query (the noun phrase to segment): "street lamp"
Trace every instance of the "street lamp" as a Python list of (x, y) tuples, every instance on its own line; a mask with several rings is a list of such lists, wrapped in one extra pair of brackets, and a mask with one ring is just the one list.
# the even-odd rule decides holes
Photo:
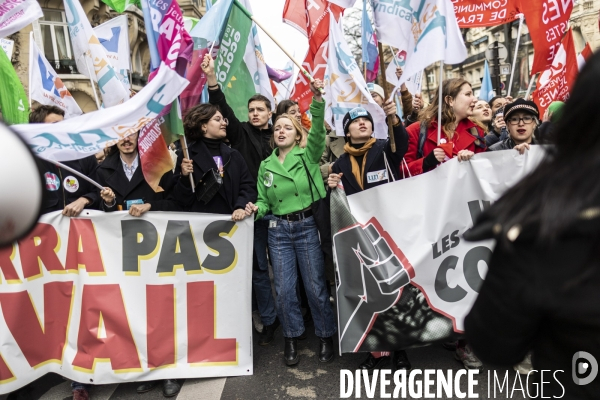
[(493, 71), (494, 71), (494, 84), (496, 91), (496, 95), (500, 96), (502, 95), (501, 88), (500, 68), (499, 51), (499, 44), (500, 32), (498, 31), (494, 33), (495, 41), (493, 49), (494, 65)]

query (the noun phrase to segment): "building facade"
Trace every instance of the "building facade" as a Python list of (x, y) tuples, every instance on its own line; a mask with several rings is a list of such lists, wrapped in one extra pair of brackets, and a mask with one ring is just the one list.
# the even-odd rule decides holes
[[(54, 68), (65, 85), (84, 112), (97, 110), (95, 98), (90, 79), (77, 70), (76, 59), (70, 40), (63, 0), (39, 0), (44, 16), (30, 25), (7, 38), (15, 42), (11, 60), (27, 94), (29, 87), (29, 35), (33, 31), (34, 40), (46, 58)], [(130, 72), (130, 79), (133, 89), (138, 91), (146, 84), (149, 73), (150, 63), (150, 57), (142, 11), (136, 7), (131, 7), (123, 13), (128, 17), (128, 29), (132, 70)], [(100, 0), (81, 0), (82, 6), (92, 26), (97, 26), (119, 15)], [(185, 16), (200, 18), (205, 12), (205, 0), (179, 0), (179, 4)]]

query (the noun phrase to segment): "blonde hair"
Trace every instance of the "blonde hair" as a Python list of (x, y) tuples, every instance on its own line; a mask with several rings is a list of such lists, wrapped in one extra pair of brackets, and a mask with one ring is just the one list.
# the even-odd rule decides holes
[[(300, 136), (300, 140), (298, 144), (300, 148), (305, 148), (307, 144), (308, 131), (299, 123), (295, 117), (293, 117), (286, 113), (284, 113), (277, 116), (273, 124), (274, 127), (278, 120), (282, 118), (286, 118), (290, 120), (296, 131), (296, 137)], [(272, 149), (276, 147), (275, 144), (274, 137), (274, 131), (270, 141)]]
[[(460, 92), (463, 85), (467, 84), (471, 87), (470, 83), (463, 79), (459, 78), (455, 78), (442, 81), (442, 96), (444, 100), (442, 107), (442, 126), (445, 132), (451, 131), (451, 127), (457, 122), (456, 117), (452, 108), (446, 100), (448, 96), (452, 99), (456, 98)], [(425, 122), (427, 127), (430, 127), (432, 122), (436, 120), (438, 116), (439, 96), (439, 86), (431, 104), (420, 112), (418, 118), (420, 122)]]

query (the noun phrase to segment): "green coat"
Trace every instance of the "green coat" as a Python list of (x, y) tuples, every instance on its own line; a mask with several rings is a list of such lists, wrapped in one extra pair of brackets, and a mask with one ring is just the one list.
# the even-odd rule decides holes
[[(325, 197), (326, 193), (319, 166), (320, 158), (325, 148), (326, 131), (324, 125), (324, 119), (325, 103), (313, 100), (310, 109), (312, 117), (312, 126), (309, 134), (306, 148), (302, 149), (297, 145), (287, 154), (283, 164), (278, 160), (278, 149), (274, 150), (272, 154), (260, 164), (257, 182), (258, 196), (257, 205), (259, 209), (256, 219), (264, 217), (270, 211), (276, 215), (283, 215), (300, 211), (309, 207), (316, 200)], [(305, 171), (303, 160), (311, 175), (314, 183), (313, 187)], [(311, 199), (311, 188), (314, 197)]]

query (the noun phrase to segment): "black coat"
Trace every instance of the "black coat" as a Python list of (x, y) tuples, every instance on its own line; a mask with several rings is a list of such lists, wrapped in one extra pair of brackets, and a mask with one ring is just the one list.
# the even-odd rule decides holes
[(140, 200), (151, 205), (151, 211), (171, 211), (175, 210), (174, 205), (168, 201), (166, 199), (176, 180), (172, 171), (168, 171), (160, 180), (160, 186), (165, 191), (156, 193), (146, 181), (143, 175), (141, 163), (138, 156), (138, 166), (133, 175), (131, 181), (129, 181), (123, 169), (122, 163), (119, 152), (114, 152), (107, 157), (97, 170), (98, 182), (103, 186), (111, 188), (115, 194), (116, 198), (116, 204), (112, 207), (107, 207), (101, 199), (101, 209), (108, 211), (117, 211), (121, 205), (122, 210), (126, 210), (126, 200)]
[[(496, 143), (490, 147), (489, 146), (488, 151), (509, 150), (513, 149), (516, 145), (512, 138), (508, 137), (507, 138)], [(530, 145), (534, 145), (539, 143), (535, 140), (535, 136), (533, 136)]]
[[(389, 139), (378, 139), (366, 156), (365, 170), (363, 172), (363, 181), (364, 189), (361, 189), (356, 179), (352, 173), (352, 169), (350, 157), (348, 153), (344, 153), (333, 165), (332, 170), (335, 174), (343, 173), (342, 181), (346, 195), (351, 195), (358, 192), (387, 183), (388, 179), (378, 181), (369, 183), (367, 179), (367, 174), (377, 172), (385, 171), (386, 167), (384, 157), (385, 153), (388, 163), (395, 180), (401, 179), (400, 165), (405, 154), (408, 148), (408, 135), (404, 126), (401, 124), (393, 128), (396, 146), (396, 152), (392, 153)], [(391, 176), (389, 181), (392, 181)]]
[[(600, 377), (584, 387), (576, 385), (572, 378), (572, 361), (575, 354), (580, 351), (589, 352), (600, 363), (600, 258), (597, 253), (600, 246), (600, 220), (596, 211), (587, 215), (583, 213), (580, 219), (553, 244), (539, 242), (538, 228), (532, 226), (523, 228), (517, 239), (509, 246), (501, 242), (497, 245), (489, 262), (489, 269), (472, 309), (465, 319), (465, 331), (467, 340), (476, 354), (483, 362), (505, 367), (510, 367), (520, 362), (529, 351), (533, 352), (533, 367), (537, 370), (565, 371), (555, 374), (564, 388), (564, 399), (597, 399), (600, 392)], [(491, 220), (481, 221), (470, 231), (465, 232), (464, 237), (470, 240), (480, 240), (495, 237), (493, 232), (496, 223)], [(556, 382), (551, 373), (545, 373), (544, 395), (549, 398), (562, 396), (563, 390)]]
[(209, 103), (219, 107), (224, 118), (228, 119), (229, 123), (227, 129), (227, 138), (233, 148), (240, 152), (246, 163), (252, 179), (257, 180), (260, 163), (272, 153), (273, 149), (269, 143), (269, 140), (273, 133), (272, 127), (262, 130), (256, 128), (248, 122), (240, 122), (227, 102), (223, 93), (220, 88), (213, 90), (209, 90)]
[[(245, 209), (247, 202), (256, 202), (257, 195), (255, 182), (249, 172), (245, 160), (239, 152), (221, 142), (220, 150), (224, 166), (223, 184), (216, 195), (206, 205), (196, 199), (196, 195), (192, 192), (189, 177), (180, 175), (179, 182), (168, 198), (177, 205), (178, 210), (185, 211), (221, 214), (230, 214), (237, 209)], [(193, 176), (197, 183), (207, 171), (218, 168), (207, 147), (203, 141), (199, 140), (188, 146), (189, 156), (193, 163)], [(183, 156), (178, 157), (176, 172), (180, 171)]]
[[(99, 190), (93, 185), (87, 181), (47, 161), (39, 159), (39, 163), (40, 167), (44, 174), (44, 180), (46, 189), (44, 199), (42, 214), (62, 210), (69, 204), (82, 197), (86, 197), (91, 203), (85, 206), (86, 209), (97, 209), (99, 205)], [(93, 155), (82, 159), (64, 162), (64, 164), (82, 173), (93, 180), (97, 181), (96, 171), (98, 167), (97, 159)]]

